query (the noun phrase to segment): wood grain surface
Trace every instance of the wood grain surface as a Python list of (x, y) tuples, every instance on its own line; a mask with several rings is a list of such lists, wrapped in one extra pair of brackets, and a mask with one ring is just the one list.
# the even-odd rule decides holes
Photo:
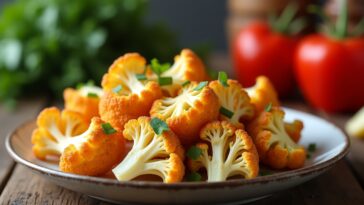
[(14, 162), (7, 153), (5, 149), (4, 142), (5, 138), (9, 132), (16, 128), (21, 123), (34, 118), (45, 104), (45, 99), (30, 99), (25, 101), (20, 102), (14, 111), (10, 111), (4, 107), (0, 105), (0, 194), (8, 178), (10, 172), (14, 166)]

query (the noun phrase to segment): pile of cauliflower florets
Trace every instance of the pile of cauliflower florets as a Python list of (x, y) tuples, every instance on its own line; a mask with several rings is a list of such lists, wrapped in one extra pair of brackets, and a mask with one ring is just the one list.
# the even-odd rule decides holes
[(101, 88), (90, 83), (84, 84), (75, 89), (67, 88), (64, 92), (65, 109), (61, 111), (57, 107), (45, 108), (37, 117), (37, 126), (32, 135), (33, 151), (36, 157), (42, 160), (47, 160), (51, 157), (59, 159), (59, 169), (65, 172), (93, 176), (104, 176), (112, 173), (118, 181), (159, 179), (166, 183), (173, 183), (189, 180), (222, 181), (232, 178), (252, 179), (258, 176), (260, 164), (275, 169), (296, 169), (303, 166), (306, 158), (306, 150), (298, 144), (304, 124), (299, 120), (289, 123), (284, 121), (284, 112), (281, 107), (276, 91), (268, 79), (263, 76), (257, 78), (256, 86), (244, 89), (238, 81), (229, 79), (225, 72), (220, 72), (217, 80), (210, 80), (203, 63), (193, 51), (185, 48), (175, 59), (173, 65), (161, 63), (155, 58), (148, 64), (145, 58), (137, 53), (128, 53), (116, 59), (102, 79)]

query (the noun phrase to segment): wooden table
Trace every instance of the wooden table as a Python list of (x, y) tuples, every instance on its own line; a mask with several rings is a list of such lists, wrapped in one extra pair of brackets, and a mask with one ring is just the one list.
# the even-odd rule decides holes
[[(24, 167), (15, 163), (7, 154), (4, 147), (4, 141), (6, 134), (12, 130), (21, 123), (27, 120), (35, 118), (38, 112), (49, 103), (43, 100), (27, 100), (21, 102), (14, 113), (8, 113), (0, 105), (0, 204), (12, 204), (16, 205), (31, 204), (55, 204), (64, 205), (68, 204), (91, 205), (109, 204), (91, 198), (82, 194), (67, 190), (50, 183)], [(289, 204), (301, 205), (304, 204), (314, 205), (331, 204), (337, 204), (364, 205), (364, 193), (363, 189), (364, 181), (364, 140), (351, 139), (351, 150), (347, 157), (336, 165), (333, 169), (315, 179), (305, 183), (292, 189), (280, 192), (262, 200), (252, 203), (261, 205), (276, 204), (284, 205)], [(292, 102), (286, 101), (283, 105), (296, 109), (315, 114), (331, 121), (342, 128), (349, 117), (348, 115), (332, 115), (314, 110), (302, 102)], [(222, 67), (227, 65), (218, 56), (212, 59), (216, 60), (215, 67)]]

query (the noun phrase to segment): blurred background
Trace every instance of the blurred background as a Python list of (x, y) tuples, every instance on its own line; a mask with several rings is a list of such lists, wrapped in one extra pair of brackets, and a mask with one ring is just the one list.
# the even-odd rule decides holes
[[(311, 4), (324, 5), (323, 10), (329, 18), (335, 19), (338, 13), (340, 0), (233, 0), (201, 0), (197, 1), (163, 0), (79, 0), (75, 1), (57, 0), (1, 0), (0, 29), (0, 102), (12, 108), (16, 103), (17, 99), (30, 95), (59, 97), (65, 87), (74, 86), (79, 82), (84, 82), (90, 79), (99, 82), (102, 75), (114, 59), (126, 52), (137, 51), (149, 59), (156, 57), (161, 60), (172, 62), (174, 57), (181, 48), (191, 48), (205, 60), (207, 67), (211, 69), (210, 62), (219, 59), (223, 56), (224, 60), (214, 63), (212, 69), (232, 71), (230, 60), (231, 43), (238, 33), (251, 22), (258, 20), (267, 21), (272, 14), (279, 15), (289, 4), (294, 3), (298, 6), (297, 16), (304, 16), (307, 22), (306, 26), (298, 35), (307, 34), (315, 31), (315, 27), (320, 20), (314, 15), (307, 13), (307, 6)], [(349, 0), (349, 15), (350, 23), (357, 24), (364, 13), (364, 1), (358, 0)]]

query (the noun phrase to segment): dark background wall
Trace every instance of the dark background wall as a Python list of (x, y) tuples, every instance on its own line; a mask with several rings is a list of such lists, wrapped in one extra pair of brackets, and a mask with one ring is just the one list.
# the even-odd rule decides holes
[(197, 44), (203, 43), (207, 43), (211, 44), (212, 48), (221, 51), (226, 50), (227, 45), (225, 31), (226, 7), (226, 0), (150, 0), (150, 9), (147, 17), (148, 21), (158, 21), (165, 22), (171, 29), (177, 33), (181, 46), (186, 47), (190, 47)]

